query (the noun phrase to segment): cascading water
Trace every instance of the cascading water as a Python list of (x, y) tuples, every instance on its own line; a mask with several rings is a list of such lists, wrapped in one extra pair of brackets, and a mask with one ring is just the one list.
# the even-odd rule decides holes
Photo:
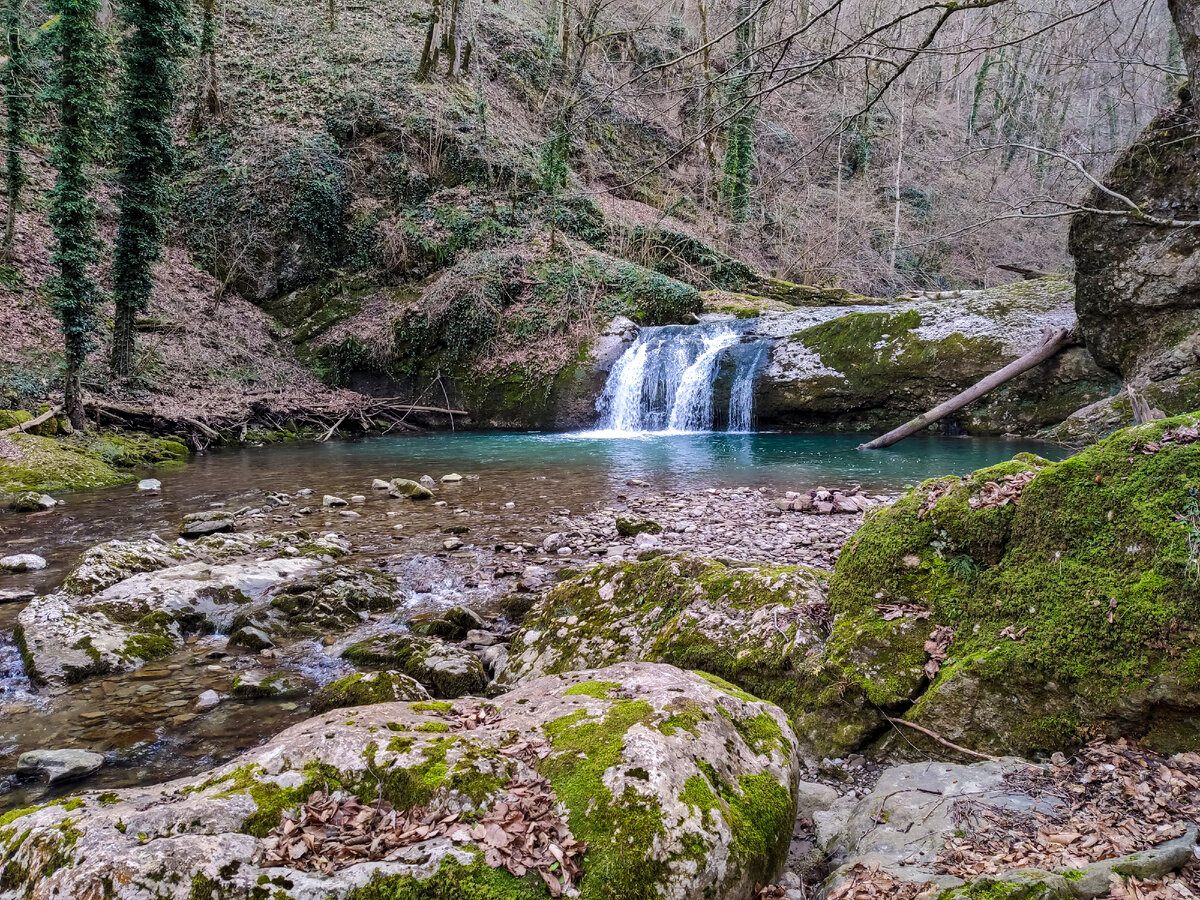
[(743, 432), (751, 431), (755, 380), (767, 357), (765, 342), (745, 339), (751, 322), (718, 321), (689, 326), (666, 326), (642, 329), (633, 343), (612, 368), (597, 406), (601, 416), (595, 434), (682, 433), (712, 431), (717, 415), (718, 387), (722, 374), (729, 374), (728, 431)]

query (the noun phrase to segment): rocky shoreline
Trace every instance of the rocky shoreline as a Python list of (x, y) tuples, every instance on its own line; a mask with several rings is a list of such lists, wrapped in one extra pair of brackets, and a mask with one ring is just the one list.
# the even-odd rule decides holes
[[(185, 516), (178, 536), (112, 542), (90, 549), (58, 587), (19, 610), (17, 639), (41, 712), (63, 710), (62, 727), (21, 757), (15, 793), (29, 805), (0, 815), (0, 897), (85, 896), (116, 871), (134, 899), (254, 898), (260, 885), (290, 899), (599, 896), (616, 884), (622, 897), (757, 899), (1171, 897), (1200, 887), (1194, 849), (1200, 762), (1188, 738), (1200, 712), (1200, 687), (1191, 684), (1188, 626), (1133, 639), (1158, 681), (1147, 687), (1110, 647), (1108, 671), (1077, 683), (1051, 669), (1094, 651), (1073, 636), (1053, 663), (1041, 651), (1074, 601), (1050, 601), (1044, 576), (1034, 617), (994, 602), (1021, 586), (1001, 580), (1012, 559), (1029, 569), (1026, 543), (1047, 530), (1047, 509), (1113, 508), (1055, 539), (1074, 577), (1109, 586), (1115, 568), (1083, 565), (1104, 542), (1157, 534), (1152, 555), (1130, 554), (1123, 597), (1155, 572), (1157, 616), (1187, 622), (1186, 557), (1180, 519), (1142, 518), (1147, 503), (1175, 505), (1200, 451), (1195, 421), (1179, 419), (1128, 430), (1062, 464), (1026, 457), (961, 478), (934, 480), (901, 496), (731, 488), (675, 492), (631, 478), (589, 509), (529, 508), (488, 496), (474, 474), (363, 480), (362, 494), (265, 491)], [(175, 780), (159, 785), (137, 776), (137, 732), (176, 751)], [(1117, 602), (1077, 624), (1094, 632), (1154, 626)], [(214, 732), (240, 728), (242, 745), (211, 743)], [(55, 785), (39, 799), (36, 778)]]

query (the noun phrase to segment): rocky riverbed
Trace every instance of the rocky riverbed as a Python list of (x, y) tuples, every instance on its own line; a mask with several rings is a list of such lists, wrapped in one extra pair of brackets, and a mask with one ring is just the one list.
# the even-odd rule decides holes
[[(1194, 856), (1200, 759), (1194, 754), (1198, 698), (1184, 520), (1155, 513), (1184, 504), (1200, 447), (1190, 418), (1135, 428), (1060, 464), (1027, 456), (968, 476), (933, 480), (899, 497), (856, 494), (842, 514), (822, 487), (673, 490), (630, 477), (589, 503), (560, 506), (551, 494), (510, 498), (489, 489), (488, 473), (361, 473), (358, 491), (312, 485), (247, 492), (181, 511), (171, 530), (97, 545), (29, 602), (8, 604), (16, 639), (1, 758), (12, 772), (0, 822), (0, 897), (88, 896), (118, 867), (129, 898), (253, 898), (259, 885), (296, 898), (607, 896), (605, 885), (621, 884), (621, 897), (770, 898), (965, 897), (1184, 897), (1197, 889)], [(1113, 512), (1081, 518), (1053, 539), (1063, 562), (1032, 587), (1018, 579), (1057, 511), (1094, 508)], [(1108, 667), (1075, 680), (1069, 670), (1101, 644)], [(1094, 612), (1071, 598), (1104, 588), (1119, 598)], [(1111, 542), (1156, 549), (1119, 560), (1096, 549)], [(5, 576), (17, 583), (47, 577), (38, 569)]]

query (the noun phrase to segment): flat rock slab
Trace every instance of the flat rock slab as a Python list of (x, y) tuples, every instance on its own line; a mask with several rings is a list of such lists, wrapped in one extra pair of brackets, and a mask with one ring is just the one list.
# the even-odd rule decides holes
[(80, 749), (60, 749), (56, 750), (33, 750), (20, 755), (17, 765), (17, 774), (21, 776), (44, 776), (50, 785), (62, 782), (83, 778), (100, 769), (105, 763), (105, 757), (98, 753)]

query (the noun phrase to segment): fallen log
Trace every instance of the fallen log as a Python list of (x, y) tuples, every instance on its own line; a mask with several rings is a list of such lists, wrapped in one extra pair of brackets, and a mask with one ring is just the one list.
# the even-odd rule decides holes
[(880, 437), (860, 445), (859, 450), (881, 449), (892, 445), (924, 429), (951, 413), (973, 402), (1008, 381), (1048, 360), (1074, 342), (1072, 330), (1058, 329), (1048, 334), (1035, 349), (985, 378), (973, 386), (914, 419)]
[(12, 434), (21, 433), (38, 426), (47, 421), (55, 415), (61, 412), (62, 406), (52, 406), (51, 408), (36, 417), (0, 432), (0, 437), (4, 437)]

